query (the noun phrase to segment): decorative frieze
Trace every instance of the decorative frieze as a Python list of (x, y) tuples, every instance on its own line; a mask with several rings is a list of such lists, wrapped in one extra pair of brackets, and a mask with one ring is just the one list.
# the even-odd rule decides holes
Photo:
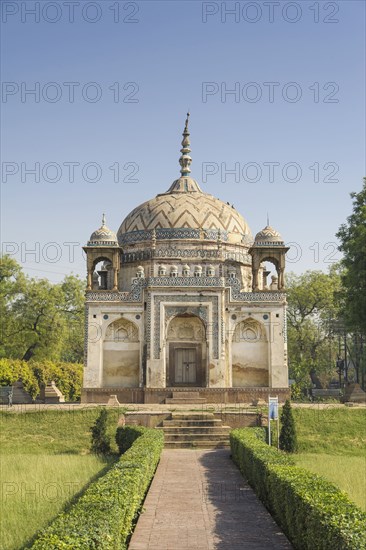
[[(186, 228), (157, 228), (155, 231), (156, 240), (175, 239), (201, 239), (213, 241), (218, 239), (220, 234), (221, 241), (228, 241), (228, 232), (224, 230), (210, 229), (197, 229), (184, 227)], [(119, 235), (119, 244), (122, 246), (127, 244), (145, 241), (150, 241), (152, 238), (152, 231), (148, 230), (138, 230), (125, 233)]]
[(137, 278), (133, 280), (130, 292), (99, 291), (86, 291), (86, 302), (141, 302), (143, 297), (143, 290), (146, 285), (146, 278)]
[(286, 299), (286, 293), (282, 292), (271, 292), (267, 291), (259, 292), (240, 292), (240, 281), (236, 278), (226, 278), (226, 284), (230, 289), (230, 301), (235, 302), (235, 301), (252, 302), (279, 302), (283, 303)]
[(195, 276), (185, 277), (171, 276), (173, 277), (165, 277), (149, 277), (147, 280), (147, 286), (152, 287), (220, 287), (225, 287), (225, 282), (224, 278), (220, 277)]

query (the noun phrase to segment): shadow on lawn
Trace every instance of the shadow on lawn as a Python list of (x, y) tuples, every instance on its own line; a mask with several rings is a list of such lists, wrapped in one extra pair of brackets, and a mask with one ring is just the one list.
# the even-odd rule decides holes
[[(26, 542), (22, 548), (23, 549), (31, 548), (35, 541), (38, 537), (41, 531), (42, 531), (53, 523), (57, 516), (63, 513), (67, 513), (78, 500), (85, 492), (89, 486), (107, 473), (114, 464), (118, 461), (119, 457), (118, 453), (113, 453), (107, 456), (101, 457), (102, 460), (106, 462), (106, 464), (100, 471), (90, 478), (88, 482), (76, 493), (73, 496), (69, 501), (67, 501), (60, 511), (47, 523), (40, 529), (30, 538)], [(58, 455), (66, 454), (67, 455), (76, 455), (81, 453), (72, 450), (68, 450), (62, 453), (58, 453)]]

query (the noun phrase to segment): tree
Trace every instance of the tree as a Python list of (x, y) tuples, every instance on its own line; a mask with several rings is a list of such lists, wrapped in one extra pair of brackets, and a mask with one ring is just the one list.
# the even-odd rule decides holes
[(84, 285), (82, 281), (73, 275), (67, 276), (61, 284), (51, 284), (48, 280), (29, 278), (23, 274), (19, 265), (11, 258), (4, 255), (1, 259), (0, 270), (0, 305), (2, 317), (2, 329), (0, 339), (0, 350), (3, 357), (15, 358), (24, 360), (39, 359), (61, 360), (71, 362), (81, 362), (83, 357), (84, 295)]
[(91, 428), (92, 437), (91, 446), (91, 451), (96, 454), (100, 454), (104, 455), (110, 453), (111, 449), (110, 444), (110, 438), (107, 434), (107, 422), (108, 414), (106, 408), (102, 408), (94, 424)]
[(350, 193), (353, 200), (353, 212), (347, 219), (347, 223), (340, 226), (337, 236), (340, 240), (339, 250), (343, 252), (343, 256), (342, 263), (344, 270), (342, 277), (343, 289), (342, 296), (344, 300), (344, 307), (343, 311), (345, 320), (350, 328), (360, 333), (365, 336), (366, 334), (366, 178), (364, 178), (363, 189), (358, 193)]
[(337, 351), (337, 343), (333, 338), (333, 330), (330, 321), (338, 316), (338, 304), (336, 296), (340, 288), (340, 274), (337, 266), (332, 266), (328, 274), (320, 271), (308, 271), (301, 275), (289, 274), (287, 278), (288, 300), (287, 318), (288, 322), (288, 340), (290, 377), (295, 379), (303, 388), (309, 386), (310, 381), (317, 386), (323, 385), (321, 379), (331, 376), (335, 366)]
[(297, 448), (297, 439), (295, 422), (293, 416), (290, 401), (286, 400), (281, 413), (281, 426), (279, 438), (279, 443), (280, 449), (290, 453), (296, 452)]
[(23, 294), (25, 287), (26, 279), (20, 267), (15, 260), (4, 254), (0, 259), (0, 314), (1, 318), (0, 345), (0, 356), (3, 357), (7, 355), (10, 342), (16, 340), (19, 333), (19, 327), (15, 320), (11, 310), (15, 301)]

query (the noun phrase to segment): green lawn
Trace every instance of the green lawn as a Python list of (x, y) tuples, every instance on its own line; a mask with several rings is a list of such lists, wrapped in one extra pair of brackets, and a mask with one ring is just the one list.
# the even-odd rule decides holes
[[(83, 491), (89, 482), (103, 473), (112, 463), (114, 459), (108, 461), (102, 460), (89, 453), (90, 439), (90, 428), (99, 412), (96, 408), (59, 411), (44, 411), (21, 413), (0, 413), (0, 457), (1, 507), (2, 511), (1, 526), (1, 550), (18, 550), (24, 547), (37, 531), (47, 524), (79, 493)], [(109, 429), (115, 451), (114, 435), (118, 417), (121, 412), (112, 408), (109, 412)]]
[(0, 538), (2, 542), (1, 546), (2, 550), (16, 550), (22, 548), (27, 540), (52, 519), (65, 505), (73, 496), (81, 491), (93, 477), (105, 467), (106, 463), (92, 455), (43, 455), (39, 454), (27, 455), (9, 455), (1, 456), (1, 471), (0, 480), (2, 489), (1, 500), (2, 517), (1, 522)]
[(366, 409), (335, 408), (321, 409), (315, 406), (311, 408), (294, 408), (293, 411), (296, 423), (299, 446), (299, 452), (294, 456), (297, 464), (322, 476), (336, 484), (340, 489), (344, 490), (353, 501), (361, 508), (366, 511)]
[(326, 453), (344, 455), (365, 456), (366, 450), (366, 409), (338, 408), (320, 408), (315, 405), (311, 408), (293, 408), (294, 415), (297, 427), (300, 452), (315, 453)]
[(335, 484), (341, 489), (346, 492), (353, 501), (362, 509), (366, 512), (366, 457), (357, 456), (324, 454), (318, 454), (302, 453), (295, 456), (297, 465), (307, 469), (324, 477)]

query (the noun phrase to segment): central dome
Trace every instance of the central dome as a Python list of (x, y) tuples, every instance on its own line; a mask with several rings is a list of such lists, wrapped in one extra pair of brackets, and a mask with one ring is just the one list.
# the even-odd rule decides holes
[(191, 153), (188, 126), (188, 113), (183, 135), (181, 154), (179, 161), (181, 168), (181, 177), (173, 182), (167, 192), (158, 195), (154, 198), (141, 204), (130, 213), (122, 223), (117, 233), (118, 241), (121, 246), (151, 239), (155, 230), (155, 238), (173, 239), (200, 238), (212, 240), (219, 239), (233, 243), (245, 243), (251, 239), (251, 233), (247, 223), (241, 215), (229, 203), (225, 203), (209, 194), (202, 192), (196, 180), (190, 177), (190, 167), (192, 160), (188, 153)]
[(149, 232), (160, 229), (179, 229), (214, 230), (222, 232), (223, 240), (239, 242), (246, 237), (251, 237), (251, 233), (246, 221), (234, 208), (209, 194), (203, 193), (195, 180), (188, 176), (183, 176), (174, 182), (167, 192), (159, 195), (135, 208), (123, 221), (118, 231), (117, 236), (121, 245), (125, 243), (129, 233), (128, 243), (134, 241), (132, 232)]

